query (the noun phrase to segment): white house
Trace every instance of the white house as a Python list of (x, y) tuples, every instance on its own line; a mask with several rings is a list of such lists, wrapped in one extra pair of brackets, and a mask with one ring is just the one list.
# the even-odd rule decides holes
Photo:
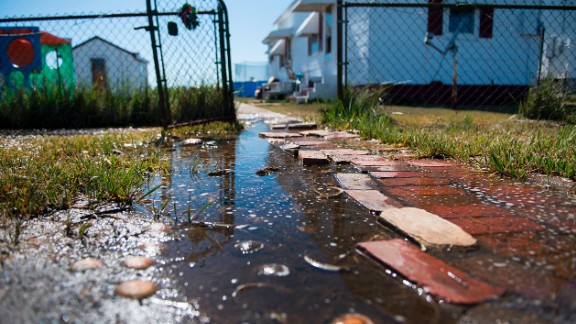
[(337, 92), (336, 23), (336, 0), (296, 0), (280, 15), (274, 23), (275, 29), (264, 39), (264, 43), (269, 45), (269, 73), (282, 82), (286, 82), (291, 79), (298, 79), (300, 84), (296, 90), (296, 96), (306, 96), (310, 98), (329, 99), (336, 98)]
[(93, 87), (100, 89), (109, 89), (115, 91), (126, 91), (130, 93), (136, 90), (141, 89), (147, 86), (148, 79), (147, 60), (143, 59), (138, 53), (131, 52), (97, 36), (96, 36), (74, 47), (73, 52), (75, 72), (78, 86)]
[[(573, 83), (576, 78), (576, 52), (574, 48), (576, 21), (576, 11), (495, 8), (489, 5), (502, 2), (491, 0), (477, 0), (471, 5), (463, 5), (450, 9), (419, 7), (380, 8), (360, 7), (348, 8), (346, 31), (347, 48), (343, 49), (347, 63), (344, 77), (349, 85), (384, 84), (393, 86), (392, 92), (397, 98), (410, 95), (428, 99), (432, 93), (445, 99), (451, 96), (450, 92), (457, 86), (459, 94), (466, 103), (474, 103), (479, 93), (491, 93), (493, 102), (510, 100), (512, 94), (522, 94), (540, 78), (550, 75)], [(273, 24), (275, 28), (263, 41), (269, 45), (269, 69), (276, 78), (284, 82), (294, 76), (303, 80), (304, 86), (310, 88), (312, 97), (330, 99), (336, 96), (337, 83), (336, 0), (294, 0)], [(460, 4), (460, 0), (400, 0), (401, 4)], [(538, 5), (574, 5), (575, 0), (540, 0)], [(514, 4), (535, 4), (529, 0), (518, 0)], [(368, 3), (362, 0), (345, 2)]]

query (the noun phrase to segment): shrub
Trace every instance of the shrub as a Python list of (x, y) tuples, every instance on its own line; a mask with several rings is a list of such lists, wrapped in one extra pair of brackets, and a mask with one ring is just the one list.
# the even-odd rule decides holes
[(519, 112), (522, 116), (532, 119), (543, 120), (565, 121), (569, 122), (574, 119), (574, 112), (570, 112), (568, 106), (564, 103), (566, 99), (566, 94), (561, 84), (557, 83), (553, 78), (546, 78), (539, 84), (529, 90), (528, 95), (524, 103), (520, 103)]

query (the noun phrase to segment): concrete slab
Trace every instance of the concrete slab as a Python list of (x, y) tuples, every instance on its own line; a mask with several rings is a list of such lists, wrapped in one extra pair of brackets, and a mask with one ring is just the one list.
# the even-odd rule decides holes
[(363, 242), (358, 244), (358, 249), (393, 269), (412, 282), (423, 288), (424, 291), (448, 302), (459, 304), (474, 304), (493, 299), (504, 293), (504, 289), (492, 285), (472, 277), (449, 264), (422, 251), (415, 246), (403, 240), (398, 239), (385, 241)]
[(386, 209), (396, 207), (396, 208), (401, 207), (400, 203), (391, 198), (386, 196), (377, 190), (345, 190), (345, 192), (359, 203), (372, 212), (381, 212)]
[(368, 190), (373, 189), (370, 184), (374, 181), (372, 179), (368, 174), (354, 173), (339, 173), (335, 175), (339, 183), (341, 188), (347, 190)]
[(426, 248), (431, 248), (470, 247), (474, 246), (477, 241), (469, 234), (457, 225), (438, 216), (422, 209), (411, 207), (403, 207), (401, 208), (389, 208), (381, 212), (380, 217), (382, 220), (398, 229), (419, 243)]
[(326, 155), (320, 151), (316, 150), (299, 150), (298, 153), (298, 158), (302, 160), (304, 166), (319, 165), (325, 165), (329, 164), (329, 161)]

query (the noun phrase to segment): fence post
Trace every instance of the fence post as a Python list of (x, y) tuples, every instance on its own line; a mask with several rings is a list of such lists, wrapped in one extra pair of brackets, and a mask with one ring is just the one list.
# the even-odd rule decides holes
[(153, 57), (156, 77), (157, 81), (157, 88), (159, 99), (159, 108), (162, 121), (162, 126), (166, 130), (170, 122), (168, 107), (167, 102), (167, 97), (164, 86), (163, 81), (163, 77), (160, 71), (160, 67), (158, 55), (157, 50), (159, 46), (157, 46), (155, 33), (158, 29), (158, 27), (154, 25), (154, 19), (153, 13), (157, 13), (156, 9), (153, 11), (151, 7), (151, 0), (146, 0), (148, 23), (149, 25), (147, 29), (150, 33), (152, 50)]
[(342, 6), (343, 6), (342, 0), (338, 0), (337, 3), (337, 64), (337, 95), (338, 99), (343, 100), (343, 55), (342, 51), (343, 47), (347, 45), (343, 43), (343, 39), (342, 35), (343, 31), (343, 16), (342, 12), (343, 10)]
[(222, 81), (222, 90), (224, 94), (225, 104), (231, 116), (235, 118), (235, 113), (232, 84), (231, 60), (229, 34), (229, 25), (227, 9), (223, 0), (218, 0), (218, 16), (219, 30), (220, 52), (221, 73)]

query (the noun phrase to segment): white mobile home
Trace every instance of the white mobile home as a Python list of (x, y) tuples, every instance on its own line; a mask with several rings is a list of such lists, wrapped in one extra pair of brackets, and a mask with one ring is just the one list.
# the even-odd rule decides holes
[(108, 89), (115, 91), (126, 91), (130, 92), (146, 87), (148, 83), (148, 73), (147, 69), (148, 61), (144, 59), (137, 53), (131, 52), (116, 45), (106, 40), (96, 36), (74, 47), (73, 52), (75, 71), (78, 86), (93, 87), (101, 90)]
[[(576, 55), (573, 47), (576, 18), (576, 11), (505, 8), (494, 8), (494, 4), (503, 4), (505, 2), (481, 0), (466, 4), (453, 0), (393, 0), (386, 5), (397, 2), (399, 7), (373, 7), (351, 6), (346, 9), (345, 39), (347, 43), (343, 51), (346, 63), (343, 77), (348, 85), (390, 85), (392, 94), (398, 98), (408, 95), (427, 99), (436, 94), (438, 101), (446, 101), (454, 87), (458, 87), (460, 102), (474, 104), (479, 93), (492, 93), (491, 103), (499, 103), (521, 95), (540, 78), (550, 75), (557, 79), (576, 80)], [(312, 90), (313, 96), (319, 98), (335, 98), (337, 82), (336, 33), (336, 0), (295, 0), (275, 22), (275, 28), (264, 41), (269, 45), (270, 70), (281, 82), (291, 78), (304, 79), (303, 84)], [(517, 0), (513, 4), (574, 6), (575, 0), (542, 0), (536, 3), (530, 0)], [(409, 6), (405, 4), (436, 4), (453, 6), (444, 8), (420, 6)], [(349, 4), (371, 1), (344, 1)]]

